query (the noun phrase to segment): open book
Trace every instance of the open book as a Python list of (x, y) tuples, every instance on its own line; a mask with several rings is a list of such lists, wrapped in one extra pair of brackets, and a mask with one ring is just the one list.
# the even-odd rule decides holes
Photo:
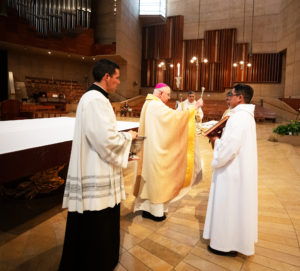
[(218, 136), (216, 137), (221, 137), (223, 130), (224, 126), (225, 128), (226, 123), (229, 118), (229, 116), (226, 116), (213, 126), (204, 133), (204, 135), (209, 137), (213, 137)]

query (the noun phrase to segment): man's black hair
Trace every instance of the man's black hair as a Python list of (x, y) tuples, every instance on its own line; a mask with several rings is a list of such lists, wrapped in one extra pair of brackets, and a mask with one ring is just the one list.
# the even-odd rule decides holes
[(236, 94), (241, 95), (243, 96), (246, 104), (249, 104), (253, 96), (254, 91), (253, 90), (251, 86), (242, 84), (238, 84), (234, 86), (235, 92)]
[(115, 63), (109, 60), (105, 59), (102, 59), (96, 63), (93, 69), (93, 76), (95, 81), (100, 82), (106, 73), (107, 73), (111, 76), (114, 74), (116, 69), (120, 69), (120, 67)]

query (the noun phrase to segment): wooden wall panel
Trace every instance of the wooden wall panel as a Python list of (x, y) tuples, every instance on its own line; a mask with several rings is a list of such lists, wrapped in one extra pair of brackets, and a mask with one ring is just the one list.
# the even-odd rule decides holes
[(222, 79), (222, 84), (221, 84), (219, 89), (216, 89), (224, 92), (225, 88), (230, 88), (232, 85), (232, 67), (233, 63), (234, 51), (236, 40), (236, 29), (223, 29), (222, 31), (221, 29), (220, 50), (219, 48), (220, 52), (221, 73), (220, 75)]
[[(168, 17), (166, 24), (147, 26), (142, 29), (142, 42), (143, 46), (142, 57), (142, 86), (154, 86), (159, 81), (163, 81), (173, 87), (176, 74), (176, 63), (180, 63), (182, 69), (183, 33), (183, 16)], [(160, 62), (164, 62), (166, 65), (161, 68), (157, 67)], [(174, 68), (170, 68), (170, 64), (174, 64)], [(143, 63), (147, 60), (147, 64)], [(149, 65), (150, 61), (152, 65)], [(152, 74), (153, 71), (156, 74)], [(155, 78), (155, 80), (151, 79)]]
[(210, 63), (215, 63), (220, 62), (220, 57), (219, 53), (220, 41), (221, 31), (219, 30), (214, 30), (210, 31), (205, 31), (204, 37), (205, 41), (205, 55), (209, 62)]
[[(209, 63), (217, 63), (222, 65), (212, 66), (210, 68), (210, 73), (209, 80), (216, 80), (213, 82), (209, 82), (209, 90), (214, 91), (224, 91), (225, 88), (231, 87), (232, 83), (232, 68), (236, 38), (236, 29), (222, 29), (216, 30), (205, 31), (205, 56), (208, 60)], [(217, 71), (219, 78), (214, 77)]]
[[(235, 46), (234, 63), (237, 63), (238, 65), (237, 67), (233, 67), (232, 65), (233, 73), (233, 77), (234, 81), (238, 81), (243, 82), (248, 80), (248, 69), (249, 69), (246, 65), (249, 61), (248, 53), (249, 47), (248, 43), (237, 43)], [(239, 61), (243, 60), (245, 63), (244, 65), (240, 65), (239, 62)]]
[(210, 63), (208, 64), (207, 79), (207, 84), (206, 91), (220, 91), (222, 88), (223, 82), (221, 74), (222, 74), (222, 64), (220, 63)]
[[(268, 83), (279, 83), (281, 79), (281, 53), (252, 54), (251, 60), (248, 55), (249, 43), (236, 43), (236, 29), (222, 29), (205, 31), (204, 39), (187, 40), (183, 41), (183, 16), (168, 17), (166, 24), (153, 26), (144, 27), (143, 32), (143, 56), (142, 73), (148, 76), (142, 75), (142, 86), (154, 86), (158, 81), (163, 81), (168, 84), (175, 90), (200, 90), (204, 86), (207, 91), (222, 92), (227, 88), (231, 88), (235, 82)], [(253, 66), (249, 68), (245, 65), (234, 68), (233, 63), (242, 59), (246, 62), (250, 61)], [(199, 59), (198, 80), (198, 86), (196, 86), (197, 68), (195, 63), (193, 64), (189, 62), (194, 55)], [(177, 69), (177, 63), (180, 63), (180, 75), (181, 79), (179, 89), (176, 85)], [(162, 61), (166, 63), (165, 67), (158, 68), (157, 65)], [(202, 61), (205, 57), (209, 60), (205, 65)], [(174, 67), (170, 68), (171, 63)], [(147, 61), (147, 65), (143, 62)]]
[(175, 17), (170, 17), (167, 19), (171, 21), (172, 28), (171, 31), (172, 34), (171, 39), (173, 51), (172, 52), (172, 57), (175, 59), (182, 58), (183, 35), (183, 31), (184, 21), (183, 16), (173, 16)]
[(245, 64), (244, 67), (239, 65), (238, 67), (234, 68), (234, 81), (237, 82), (260, 83), (281, 83), (282, 55), (279, 53), (262, 53), (260, 54), (253, 54), (251, 58), (247, 56), (246, 61), (250, 62), (252, 65), (249, 69)]
[(204, 86), (204, 82), (206, 77), (204, 73), (208, 72), (204, 69), (207, 64), (201, 63), (201, 59), (203, 59), (204, 55), (204, 39), (197, 39), (195, 40), (185, 40), (184, 43), (185, 48), (184, 52), (185, 58), (185, 72), (184, 89), (189, 90), (196, 90), (196, 84), (197, 68), (196, 63), (191, 63), (190, 61), (194, 56), (198, 58), (199, 63), (198, 76), (198, 90), (200, 91), (202, 86)]

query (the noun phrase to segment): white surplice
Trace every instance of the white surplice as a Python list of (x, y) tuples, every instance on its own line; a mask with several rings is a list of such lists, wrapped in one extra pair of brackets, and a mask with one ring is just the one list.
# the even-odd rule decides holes
[[(191, 103), (190, 103), (187, 98), (186, 100), (178, 104), (178, 107), (176, 107), (177, 112), (178, 111), (182, 111), (187, 110), (193, 108), (197, 107), (196, 106), (196, 102), (195, 100)], [(204, 114), (201, 108), (200, 108), (198, 109), (197, 110), (196, 115), (198, 115), (200, 117), (201, 121), (202, 121)]]
[(254, 105), (250, 104), (241, 104), (232, 109), (232, 115), (227, 122), (221, 138), (216, 140), (214, 150), (212, 165), (214, 169), (211, 185), (204, 229), (203, 237), (210, 240), (210, 246), (215, 249), (226, 252), (231, 251), (237, 251), (248, 256), (254, 254), (254, 245), (257, 240), (257, 156), (256, 127), (254, 117)]
[[(83, 95), (78, 105), (76, 117), (74, 136), (63, 202), (63, 208), (68, 208), (70, 212), (99, 211), (109, 207), (113, 207), (121, 202), (125, 197), (122, 169), (127, 167), (129, 153), (132, 140), (131, 135), (126, 132), (118, 132), (117, 123), (113, 109), (108, 99), (98, 91), (94, 90), (90, 90)], [(97, 86), (92, 85), (97, 89)]]

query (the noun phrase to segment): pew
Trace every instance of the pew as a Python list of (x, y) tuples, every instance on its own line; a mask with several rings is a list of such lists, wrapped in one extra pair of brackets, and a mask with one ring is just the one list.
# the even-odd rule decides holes
[[(221, 118), (226, 109), (228, 108), (226, 102), (221, 100), (206, 100), (204, 103), (203, 109), (204, 115), (203, 121), (217, 120)], [(264, 122), (265, 120), (269, 120), (273, 122), (277, 121), (276, 120), (276, 113), (259, 105), (255, 104), (255, 112), (254, 117), (257, 122)]]
[[(223, 113), (229, 108), (224, 100), (206, 100), (205, 99), (203, 108), (202, 108), (204, 115), (203, 121), (217, 120), (221, 119)], [(276, 120), (276, 113), (263, 107), (259, 105), (255, 105), (255, 120), (258, 122), (262, 122), (266, 120), (270, 120), (273, 122), (277, 121)], [(143, 102), (139, 104), (134, 106), (129, 106), (132, 110), (132, 116), (135, 117), (140, 117), (141, 110), (143, 106)], [(167, 105), (174, 110), (176, 101), (174, 100), (168, 100)]]

